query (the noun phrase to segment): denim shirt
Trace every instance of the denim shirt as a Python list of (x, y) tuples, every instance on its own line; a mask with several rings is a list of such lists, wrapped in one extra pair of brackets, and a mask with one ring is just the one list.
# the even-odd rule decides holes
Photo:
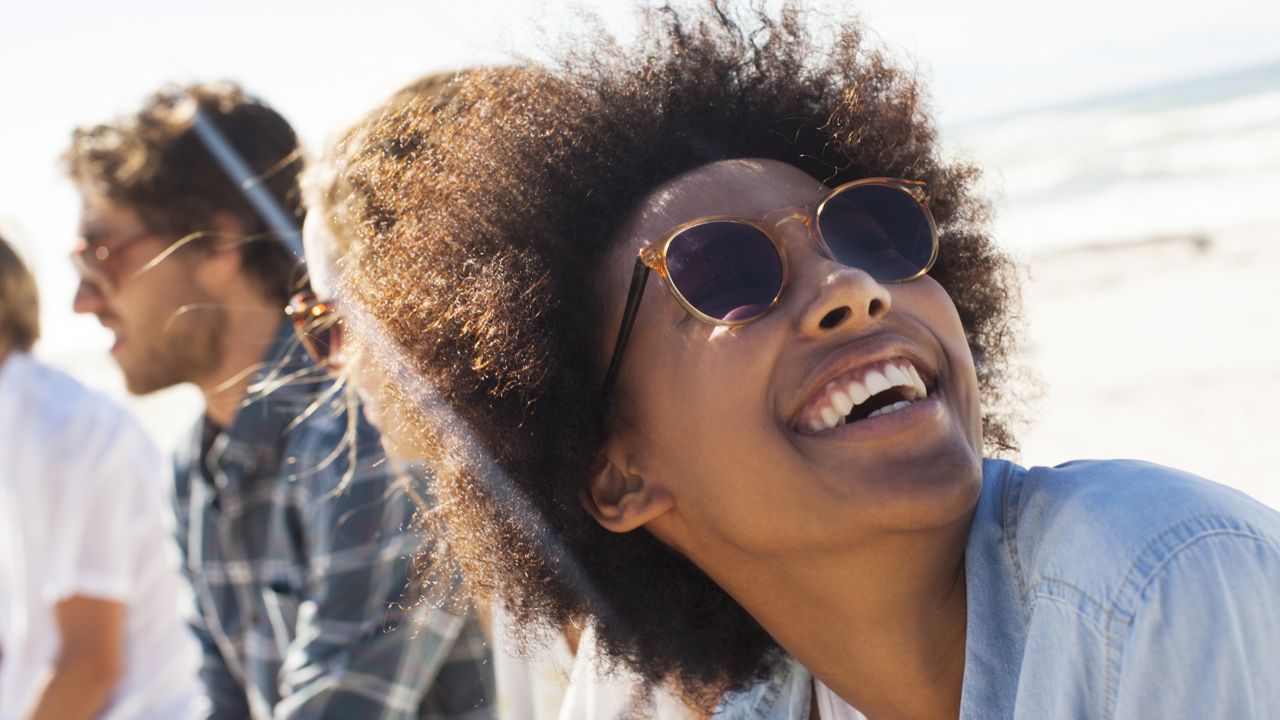
[[(966, 720), (1063, 718), (1239, 720), (1280, 717), (1280, 514), (1235, 491), (1174, 470), (1136, 461), (1076, 461), (1053, 468), (1026, 469), (1005, 461), (986, 460), (981, 494), (966, 547), (967, 638), (960, 718)], [(725, 699), (716, 717), (759, 720), (809, 720), (812, 676), (794, 660), (787, 660), (763, 683)]]

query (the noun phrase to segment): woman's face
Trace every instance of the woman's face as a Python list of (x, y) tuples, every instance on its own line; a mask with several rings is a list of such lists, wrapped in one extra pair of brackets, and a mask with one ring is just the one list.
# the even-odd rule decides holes
[[(621, 392), (620, 421), (607, 449), (610, 462), (630, 478), (627, 488), (666, 494), (671, 508), (645, 525), (661, 539), (694, 559), (712, 542), (763, 555), (832, 550), (885, 533), (938, 528), (967, 520), (981, 485), (981, 417), (975, 368), (955, 306), (941, 286), (928, 276), (900, 284), (880, 284), (864, 272), (826, 258), (802, 221), (780, 223), (774, 234), (787, 256), (789, 278), (779, 304), (754, 322), (732, 328), (709, 325), (690, 316), (653, 272), (625, 352), (615, 392)], [(673, 179), (650, 194), (621, 232), (599, 280), (609, 329), (600, 364), (607, 363), (638, 250), (685, 221), (714, 214), (752, 219), (777, 218), (820, 201), (829, 189), (792, 165), (766, 160), (731, 160), (709, 164)], [(857, 386), (878, 389), (878, 376), (904, 387), (890, 392), (917, 399), (898, 411), (830, 426), (832, 411), (846, 402), (836, 392), (858, 395)], [(920, 398), (915, 372), (927, 393)]]
[[(352, 385), (360, 398), (366, 420), (380, 429), (387, 424), (382, 412), (382, 379), (370, 366), (362, 337), (348, 327), (342, 336), (342, 342), (329, 357), (326, 369), (334, 375), (342, 378)], [(338, 295), (338, 262), (342, 251), (322, 212), (309, 213), (303, 225), (303, 242), (310, 284), (317, 298), (336, 303), (341, 314), (342, 308)]]

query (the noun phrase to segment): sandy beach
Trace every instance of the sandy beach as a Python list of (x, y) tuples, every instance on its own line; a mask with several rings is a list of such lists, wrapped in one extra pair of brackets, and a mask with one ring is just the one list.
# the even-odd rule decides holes
[(1023, 436), (1022, 461), (1031, 464), (1054, 464), (1076, 458), (1136, 458), (1181, 468), (1244, 491), (1271, 506), (1280, 509), (1280, 473), (1270, 465), (1279, 440), (1276, 404), (1280, 397), (1280, 230), (1272, 224), (1209, 234), (1190, 234), (1046, 253), (1031, 258), (1024, 300), (1029, 329), (1028, 362), (1041, 381), (1043, 396), (1032, 407), (1032, 423)]

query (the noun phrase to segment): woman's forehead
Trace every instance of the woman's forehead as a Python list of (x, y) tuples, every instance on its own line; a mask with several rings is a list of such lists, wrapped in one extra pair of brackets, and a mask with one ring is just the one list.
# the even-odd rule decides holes
[(782, 208), (811, 203), (820, 198), (826, 188), (823, 184), (796, 167), (779, 161), (759, 159), (733, 159), (709, 163), (675, 177), (654, 189), (640, 204), (633, 227), (664, 233), (679, 224), (710, 215), (726, 215), (751, 219), (757, 219)]
[(304, 251), (311, 288), (319, 298), (328, 299), (334, 297), (337, 289), (337, 281), (335, 274), (339, 251), (337, 242), (322, 212), (311, 212), (304, 221), (302, 231)]

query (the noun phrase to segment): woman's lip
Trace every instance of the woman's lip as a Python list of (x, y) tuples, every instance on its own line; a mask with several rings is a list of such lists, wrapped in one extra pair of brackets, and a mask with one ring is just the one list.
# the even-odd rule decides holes
[(937, 384), (937, 373), (935, 368), (923, 360), (921, 356), (907, 340), (897, 335), (887, 333), (854, 340), (843, 345), (829, 355), (811, 375), (816, 379), (803, 385), (805, 389), (799, 396), (799, 400), (792, 403), (790, 411), (784, 415), (790, 427), (795, 427), (796, 420), (817, 394), (823, 392), (829, 383), (845, 373), (877, 364), (891, 359), (900, 358), (912, 364), (930, 390)]

